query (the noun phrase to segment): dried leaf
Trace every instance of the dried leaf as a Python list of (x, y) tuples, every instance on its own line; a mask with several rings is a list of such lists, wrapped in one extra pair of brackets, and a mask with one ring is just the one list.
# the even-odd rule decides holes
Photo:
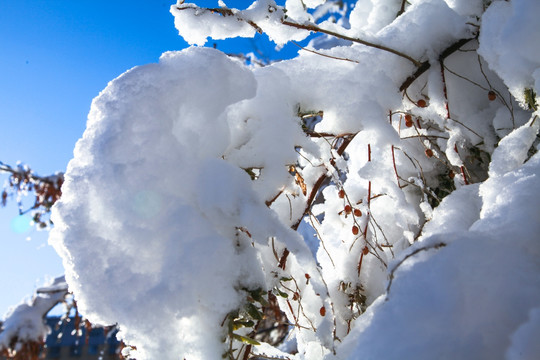
[(299, 172), (296, 172), (296, 182), (300, 187), (302, 190), (303, 195), (306, 196), (307, 194), (307, 187), (305, 183), (303, 178), (302, 177)]

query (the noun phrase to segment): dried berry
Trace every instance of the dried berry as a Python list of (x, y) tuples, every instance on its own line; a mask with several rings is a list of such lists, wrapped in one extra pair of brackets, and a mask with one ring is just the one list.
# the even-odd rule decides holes
[(353, 235), (358, 235), (359, 231), (359, 229), (355, 224), (352, 228), (352, 231)]
[(346, 214), (350, 214), (352, 211), (352, 209), (350, 205), (346, 205), (344, 208), (344, 210)]
[(450, 179), (453, 179), (455, 177), (455, 173), (452, 171), (450, 171), (448, 175)]
[(488, 98), (491, 102), (492, 101), (496, 100), (497, 97), (495, 92), (491, 90), (491, 91), (488, 92)]
[(345, 196), (345, 191), (342, 189), (341, 189), (338, 194), (339, 198), (344, 198)]
[(433, 155), (433, 151), (430, 149), (426, 149), (425, 151), (425, 155), (429, 158), (431, 158)]
[(324, 317), (326, 313), (326, 310), (324, 306), (320, 308), (320, 315)]
[(413, 121), (411, 116), (410, 115), (406, 115), (405, 119), (405, 123), (406, 127), (412, 127), (413, 125)]
[(7, 195), (8, 196), (6, 191), (3, 191), (2, 194), (1, 200), (2, 206), (6, 206), (7, 199)]
[(367, 246), (365, 246), (362, 251), (363, 255), (367, 255), (369, 252), (369, 250)]
[(358, 209), (354, 209), (354, 214), (357, 218), (358, 217), (362, 216), (362, 212)]
[(424, 99), (420, 99), (419, 101), (418, 99), (417, 106), (423, 108), (427, 106), (427, 104), (425, 100)]

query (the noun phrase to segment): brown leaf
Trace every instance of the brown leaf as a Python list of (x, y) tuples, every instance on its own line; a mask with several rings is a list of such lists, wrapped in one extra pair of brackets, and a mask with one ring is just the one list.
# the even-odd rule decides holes
[(306, 196), (307, 194), (307, 187), (305, 183), (303, 178), (302, 177), (299, 173), (300, 172), (296, 172), (296, 182), (300, 187), (302, 190), (303, 195)]

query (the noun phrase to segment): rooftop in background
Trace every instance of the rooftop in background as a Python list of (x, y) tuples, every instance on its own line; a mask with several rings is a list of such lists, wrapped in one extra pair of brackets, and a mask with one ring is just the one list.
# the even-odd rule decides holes
[(121, 343), (116, 339), (117, 327), (99, 327), (95, 328), (87, 327), (84, 323), (80, 323), (77, 330), (76, 321), (73, 317), (63, 320), (59, 317), (50, 317), (46, 319), (48, 326), (52, 329), (51, 333), (46, 340), (46, 352), (45, 359), (69, 359), (76, 358), (82, 360), (95, 360), (118, 359), (118, 355), (121, 350)]

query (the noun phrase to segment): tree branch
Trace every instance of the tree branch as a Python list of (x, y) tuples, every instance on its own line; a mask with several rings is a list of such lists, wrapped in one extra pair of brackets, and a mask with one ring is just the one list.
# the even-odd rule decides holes
[[(318, 193), (321, 186), (329, 177), (328, 173), (323, 173), (317, 180), (312, 189), (310, 193), (303, 213), (291, 227), (293, 230), (297, 230), (304, 216), (309, 213), (313, 202), (315, 198)], [(340, 156), (343, 154), (347, 147), (354, 138), (355, 134), (351, 135), (353, 136), (343, 138), (343, 142), (337, 150), (337, 154)]]
[(319, 33), (323, 33), (334, 37), (346, 40), (364, 45), (370, 47), (389, 52), (406, 59), (413, 63), (417, 67), (422, 65), (422, 63), (415, 59), (399, 51), (392, 48), (387, 47), (383, 45), (376, 44), (362, 39), (350, 37), (330, 30), (323, 29), (319, 27), (314, 24), (301, 24), (285, 20), (281, 20), (283, 24), (289, 26)]
[[(239, 21), (243, 21), (252, 26), (260, 35), (263, 31), (256, 23), (251, 20), (243, 18), (237, 13), (228, 8), (210, 8), (190, 6), (181, 6), (183, 7), (176, 6), (177, 10), (195, 10), (195, 16), (201, 15), (206, 12), (217, 13), (223, 16), (230, 16), (235, 17)], [(199, 14), (197, 10), (201, 11)]]
[[(323, 33), (327, 35), (357, 43), (391, 53), (406, 59), (413, 63), (417, 67), (421, 66), (422, 63), (415, 59), (397, 50), (378, 44), (373, 43), (362, 39), (351, 37), (329, 30), (321, 28), (315, 24), (302, 24), (282, 19), (281, 18), (281, 23), (287, 26), (314, 32), (319, 33)], [(245, 18), (241, 16), (241, 12), (236, 12), (228, 8), (209, 8), (189, 6), (176, 6), (177, 10), (195, 10), (195, 17), (206, 12), (218, 13), (223, 16), (230, 16), (234, 17), (239, 21), (244, 21), (250, 25), (259, 33), (263, 33), (263, 30), (254, 21)], [(198, 11), (202, 11), (199, 14)]]
[(0, 173), (3, 172), (10, 173), (10, 174), (23, 179), (26, 178), (33, 181), (37, 182), (46, 183), (52, 186), (58, 186), (58, 178), (63, 179), (63, 173), (59, 173), (55, 175), (43, 176), (39, 176), (34, 174), (30, 169), (26, 170), (19, 168), (15, 169), (9, 165), (5, 164), (0, 161)]
[[(431, 65), (428, 60), (420, 64), (414, 74), (408, 77), (401, 85), (399, 89), (401, 93), (404, 91), (425, 72), (430, 69)], [(461, 39), (454, 43), (444, 50), (439, 57), (439, 61), (443, 60), (458, 50), (464, 45), (473, 40), (477, 38), (468, 38), (466, 39)]]

